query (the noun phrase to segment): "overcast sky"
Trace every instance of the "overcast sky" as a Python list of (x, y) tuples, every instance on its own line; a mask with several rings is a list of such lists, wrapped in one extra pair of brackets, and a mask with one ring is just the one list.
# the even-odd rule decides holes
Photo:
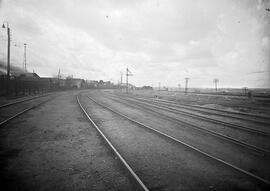
[[(60, 67), (62, 74), (92, 80), (110, 80), (116, 83), (120, 80), (120, 73), (128, 67), (134, 76), (130, 77), (130, 82), (136, 85), (152, 85), (157, 86), (160, 81), (162, 85), (171, 86), (184, 85), (184, 77), (190, 77), (189, 86), (194, 87), (213, 87), (213, 78), (219, 78), (219, 87), (265, 87), (270, 88), (270, 12), (265, 9), (270, 8), (270, 1), (242, 0), (126, 0), (32, 0), (0, 0), (0, 20), (2, 25), (4, 20), (8, 21), (12, 32), (12, 41), (11, 56), (12, 64), (21, 67), (23, 62), (23, 43), (27, 43), (27, 67), (29, 71), (34, 71), (41, 76), (52, 76), (57, 74)], [(6, 61), (6, 49), (7, 39), (6, 30), (1, 28), (0, 37), (0, 60)]]

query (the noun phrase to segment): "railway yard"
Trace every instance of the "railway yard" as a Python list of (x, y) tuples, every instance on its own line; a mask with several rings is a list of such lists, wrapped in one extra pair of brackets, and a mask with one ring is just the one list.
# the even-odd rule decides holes
[(112, 89), (102, 90), (78, 90), (50, 93), (10, 100), (1, 100), (0, 105), (0, 156), (1, 190), (171, 190), (268, 190), (270, 186), (270, 167), (269, 163), (270, 155), (270, 100), (265, 98), (256, 98), (178, 94), (174, 92), (158, 91), (134, 91), (127, 94), (123, 91)]

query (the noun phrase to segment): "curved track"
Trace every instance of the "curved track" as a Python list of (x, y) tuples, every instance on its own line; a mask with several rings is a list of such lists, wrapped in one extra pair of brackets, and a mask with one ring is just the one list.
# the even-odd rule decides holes
[[(258, 129), (248, 127), (227, 122), (220, 120), (215, 119), (198, 114), (181, 110), (180, 108), (172, 107), (161, 103), (153, 102), (149, 103), (150, 101), (146, 99), (143, 99), (145, 101), (139, 101), (142, 100), (141, 98), (128, 97), (124, 97), (116, 96), (112, 94), (109, 95), (114, 96), (118, 98), (127, 100), (127, 99), (139, 102), (143, 104), (147, 104), (153, 106), (163, 108), (175, 113), (180, 114), (194, 118), (206, 121), (220, 125), (222, 125), (228, 127), (237, 129), (248, 132), (255, 133), (261, 135), (270, 137), (270, 133), (260, 130), (256, 130)], [(231, 116), (226, 116), (227, 118), (231, 118)], [(241, 120), (245, 120), (246, 121), (245, 119), (241, 119)]]
[(213, 160), (218, 162), (239, 172), (255, 179), (268, 186), (270, 185), (270, 184), (269, 180), (267, 180), (257, 175), (240, 168), (228, 162), (210, 154), (197, 148), (178, 139), (164, 132), (160, 131), (156, 129), (146, 125), (141, 122), (135, 120), (126, 115), (123, 114), (113, 109), (98, 102), (92, 98), (88, 96), (87, 96), (89, 99), (98, 105), (107, 110), (132, 122), (133, 123), (138, 125), (144, 128), (152, 131), (175, 142), (183, 145), (191, 149), (195, 152), (199, 153)]
[[(173, 122), (185, 125), (189, 127), (197, 130), (211, 135), (222, 139), (232, 143), (243, 147), (259, 154), (262, 154), (263, 156), (267, 155), (268, 156), (270, 155), (270, 151), (267, 150), (263, 148), (257, 147), (259, 146), (252, 145), (248, 143), (238, 140), (229, 136), (218, 133), (212, 130), (209, 130), (193, 124), (189, 122), (168, 116), (163, 114), (144, 105), (140, 104), (140, 108), (143, 108), (150, 111), (164, 116), (169, 120), (173, 121)], [(154, 108), (156, 108), (164, 110), (163, 108), (154, 106)], [(114, 98), (114, 101), (116, 101), (120, 103), (119, 100), (115, 100)], [(132, 108), (132, 105), (128, 105), (131, 106)], [(169, 111), (171, 110), (166, 110)], [(149, 106), (148, 104), (147, 106)]]
[[(167, 105), (185, 109), (190, 109), (188, 110), (202, 112), (207, 114), (219, 116), (223, 117), (227, 117), (236, 119), (248, 121), (250, 122), (264, 124), (269, 125), (270, 123), (270, 118), (266, 116), (261, 115), (249, 114), (250, 113), (236, 112), (207, 107), (195, 105), (185, 104), (180, 103), (162, 99), (150, 99), (135, 97), (138, 99), (146, 101), (154, 101), (154, 102), (167, 104)], [(134, 97), (129, 96), (129, 97), (134, 98), (136, 98)]]
[(130, 173), (132, 176), (137, 182), (143, 190), (148, 191), (150, 190), (145, 186), (145, 184), (143, 182), (134, 171), (130, 166), (128, 163), (115, 147), (113, 145), (100, 129), (91, 118), (88, 114), (85, 109), (82, 105), (78, 97), (78, 95), (76, 98), (79, 105), (85, 115), (89, 121), (95, 128), (99, 133), (105, 141), (113, 151), (116, 155), (121, 161), (126, 168)]

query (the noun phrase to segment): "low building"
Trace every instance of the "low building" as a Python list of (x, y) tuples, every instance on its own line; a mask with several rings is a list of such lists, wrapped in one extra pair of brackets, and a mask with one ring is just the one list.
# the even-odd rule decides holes
[[(135, 90), (136, 88), (137, 87), (129, 83), (128, 84), (128, 89)], [(125, 89), (127, 87), (126, 83), (122, 83), (122, 85), (120, 85), (120, 88)]]
[(85, 81), (83, 79), (75, 78), (70, 78), (66, 79), (66, 86), (69, 88), (79, 88), (77, 89), (84, 87)]
[(26, 78), (31, 79), (29, 78), (39, 79), (40, 77), (38, 74), (34, 73), (22, 73), (17, 77), (22, 78)]

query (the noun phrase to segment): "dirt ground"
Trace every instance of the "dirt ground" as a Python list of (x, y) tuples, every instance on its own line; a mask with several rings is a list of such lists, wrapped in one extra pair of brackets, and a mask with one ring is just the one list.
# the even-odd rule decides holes
[(76, 96), (79, 92), (65, 92), (53, 100), (37, 108), (26, 113), (7, 124), (0, 129), (0, 171), (1, 179), (0, 190), (134, 190), (134, 183), (118, 159), (112, 153), (93, 127), (87, 122), (76, 101)]

